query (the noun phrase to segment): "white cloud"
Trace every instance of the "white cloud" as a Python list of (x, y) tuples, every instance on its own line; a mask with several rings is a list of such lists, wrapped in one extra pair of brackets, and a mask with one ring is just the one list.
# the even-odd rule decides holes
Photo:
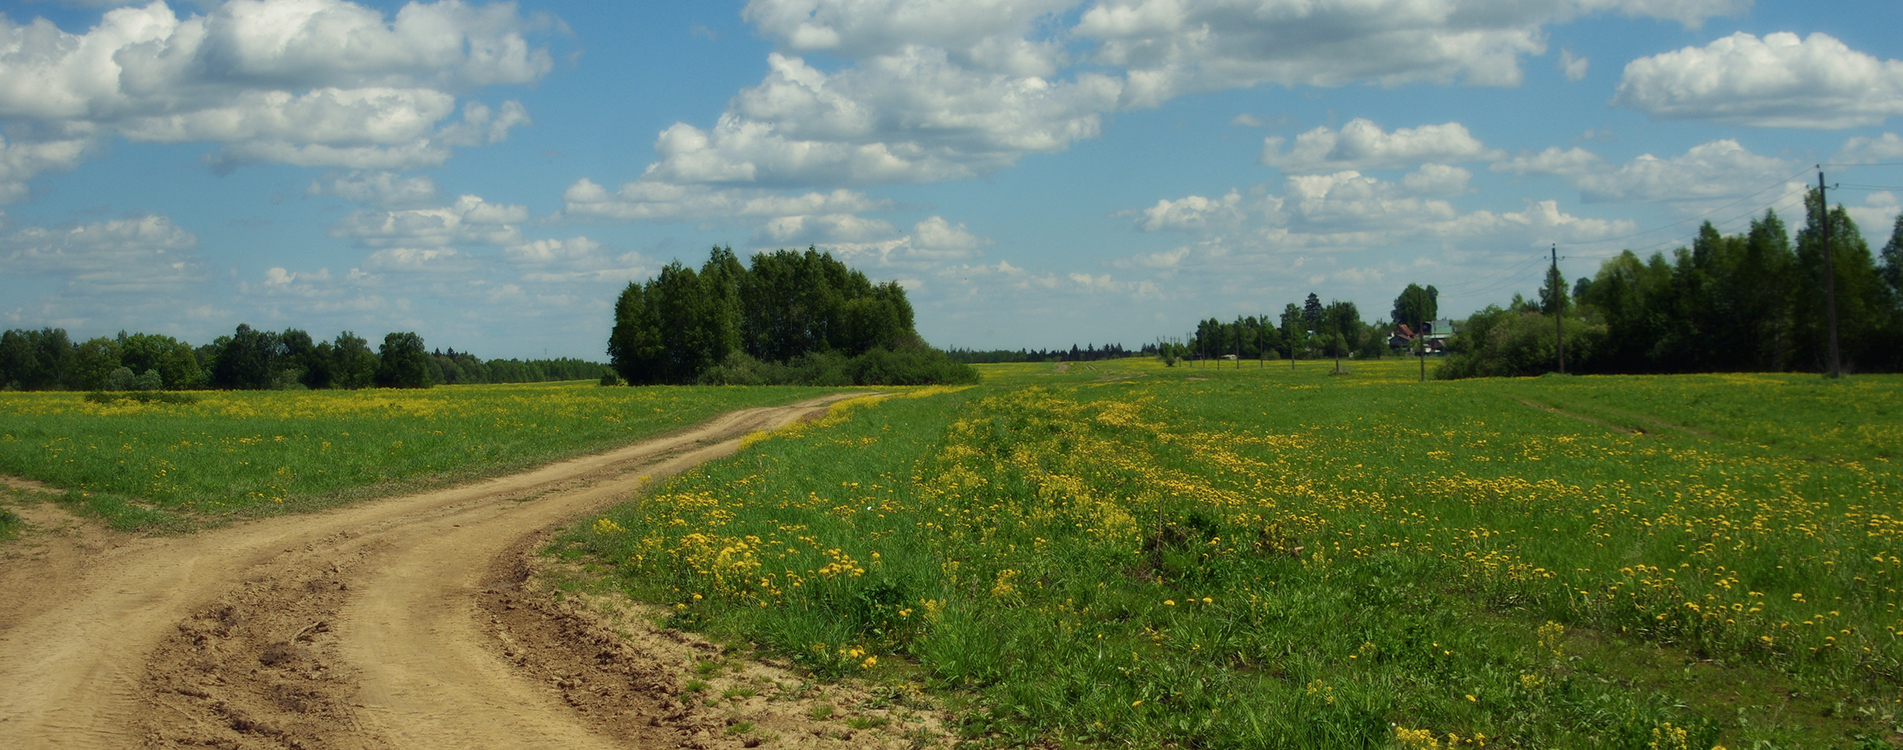
[(307, 195), (328, 195), (359, 203), (391, 207), (414, 205), (434, 201), (439, 193), (437, 183), (428, 176), (405, 177), (389, 171), (353, 171), (346, 174), (329, 176), (312, 182), (306, 191)]
[(1245, 127), (1263, 127), (1265, 123), (1260, 118), (1248, 113), (1243, 113), (1235, 116), (1230, 123), (1232, 126)]
[(63, 171), (73, 169), (94, 145), (94, 139), (89, 137), (71, 138), (54, 137), (40, 140), (9, 140), (0, 133), (0, 206), (23, 200), (29, 192), (25, 181), (42, 172), (58, 170)]
[(363, 263), (362, 269), (373, 272), (404, 272), (449, 271), (458, 270), (468, 266), (471, 258), (454, 248), (440, 247), (424, 248), (394, 247), (377, 250), (370, 254)]
[(1555, 146), (1538, 153), (1523, 153), (1490, 165), (1490, 170), (1521, 176), (1548, 174), (1566, 178), (1588, 202), (1655, 202), (1678, 203), (1688, 210), (1713, 200), (1740, 197), (1777, 186), (1801, 166), (1797, 161), (1753, 154), (1735, 140), (1727, 139), (1700, 144), (1675, 157), (1663, 158), (1647, 153), (1617, 167), (1595, 154), (1578, 147), (1562, 150)]
[[(880, 266), (935, 267), (947, 261), (972, 259), (983, 255), (983, 249), (995, 243), (993, 239), (972, 233), (964, 223), (953, 224), (940, 216), (935, 215), (915, 224), (909, 233), (897, 235), (895, 229), (883, 221), (841, 217), (781, 217), (769, 222), (765, 233), (770, 234), (775, 226), (784, 222), (810, 234), (801, 235), (806, 243), (850, 261), (876, 264)], [(816, 218), (822, 220), (815, 224), (809, 220)]]
[(1426, 196), (1447, 196), (1463, 194), (1469, 191), (1469, 185), (1472, 175), (1471, 171), (1463, 168), (1440, 164), (1423, 164), (1421, 168), (1404, 176), (1401, 184), (1416, 194)]
[(525, 36), (540, 24), (518, 16), (512, 4), (473, 6), (457, 0), (409, 4), (387, 20), (381, 11), (341, 0), (236, 0), (202, 15), (179, 16), (163, 2), (109, 10), (85, 33), (68, 33), (42, 17), (22, 25), (0, 15), (0, 119), (88, 133), (93, 139), (116, 133), (131, 140), (169, 143), (207, 141), (225, 145), (213, 162), (225, 166), (253, 161), (360, 168), (393, 168), (440, 164), (453, 147), (495, 142), (528, 119), (519, 103), (504, 103), (498, 112), (476, 101), (465, 106), (460, 121), (452, 121), (458, 96), (481, 86), (531, 83), (553, 67), (547, 50), (531, 46)]
[(1215, 226), (1233, 226), (1246, 218), (1248, 210), (1240, 193), (1233, 189), (1220, 198), (1214, 199), (1193, 195), (1176, 200), (1159, 199), (1156, 205), (1142, 210), (1138, 226), (1145, 231), (1203, 231)]
[(784, 246), (795, 246), (817, 244), (862, 243), (890, 238), (896, 229), (886, 221), (861, 217), (854, 214), (825, 214), (775, 217), (762, 226), (754, 235), (757, 243)]
[(529, 215), (525, 206), (492, 204), (475, 195), (463, 195), (447, 207), (394, 210), (360, 210), (340, 220), (330, 231), (332, 237), (352, 238), (365, 247), (435, 247), (465, 243), (500, 245), (519, 244), (522, 235), (515, 224), (525, 221)]
[(1557, 66), (1569, 82), (1578, 82), (1586, 76), (1589, 66), (1589, 58), (1582, 56), (1576, 56), (1571, 49), (1563, 49), (1557, 61)]
[(960, 64), (967, 67), (1002, 70), (1023, 75), (1051, 76), (1061, 51), (1054, 43), (1026, 40), (1037, 22), (1076, 4), (1073, 0), (751, 0), (742, 15), (786, 49), (799, 52), (822, 51), (849, 58), (899, 54), (912, 46), (929, 46), (945, 50)]
[(1288, 178), (1286, 190), (1287, 203), (1304, 223), (1331, 228), (1334, 232), (1382, 228), (1394, 228), (1450, 219), (1457, 214), (1448, 202), (1415, 197), (1401, 185), (1364, 176), (1354, 170), (1327, 175), (1298, 175)]
[(1692, 26), (1711, 16), (1737, 12), (1749, 6), (1749, 0), (1669, 2), (1561, 0), (1474, 5), (1453, 0), (1245, 0), (1217, 3), (1188, 3), (1177, 0), (1103, 0), (1084, 12), (1074, 33), (1101, 43), (1093, 56), (1098, 63), (1128, 67), (1131, 82), (1128, 102), (1147, 107), (1184, 93), (1268, 84), (1330, 86), (1369, 81), (1389, 86), (1418, 82), (1511, 86), (1521, 83), (1520, 57), (1545, 52), (1544, 24), (1563, 22), (1587, 13), (1613, 11), (1628, 15), (1670, 18)]
[(146, 321), (146, 325), (162, 324), (183, 314), (183, 300), (197, 299), (204, 277), (199, 259), (190, 251), (197, 246), (197, 236), (163, 216), (145, 215), (58, 228), (31, 226), (0, 237), (0, 276), (49, 280), (35, 285), (43, 290), (34, 319), (55, 321), (78, 328), (104, 310)]
[(762, 189), (722, 188), (648, 180), (629, 182), (613, 193), (585, 177), (571, 185), (563, 194), (565, 216), (573, 218), (621, 221), (672, 221), (720, 218), (850, 213), (890, 208), (890, 201), (869, 198), (860, 192), (842, 189), (793, 195), (781, 194)]
[(1797, 163), (1788, 160), (1751, 153), (1734, 140), (1726, 139), (1694, 146), (1681, 156), (1664, 159), (1646, 153), (1615, 169), (1603, 169), (1577, 175), (1571, 179), (1588, 202), (1690, 201), (1742, 196), (1789, 178)]
[(1869, 244), (1873, 251), (1881, 249), (1889, 240), (1899, 213), (1903, 213), (1903, 204), (1895, 193), (1888, 191), (1878, 191), (1866, 195), (1861, 205), (1846, 205), (1845, 209), (1859, 228), (1864, 238)]
[(1489, 165), (1489, 170), (1521, 176), (1536, 174), (1551, 174), (1571, 177), (1593, 173), (1604, 169), (1607, 163), (1602, 157), (1578, 147), (1564, 150), (1554, 146), (1537, 153), (1525, 152)]
[(1471, 135), (1464, 125), (1456, 122), (1397, 129), (1390, 134), (1369, 120), (1356, 118), (1337, 131), (1322, 127), (1300, 134), (1286, 153), (1281, 152), (1285, 139), (1278, 136), (1266, 138), (1260, 162), (1289, 173), (1313, 173), (1333, 171), (1415, 167), (1428, 162), (1446, 163), (1500, 158), (1504, 153), (1487, 147)]
[(1842, 128), (1880, 124), (1889, 117), (1903, 112), (1903, 60), (1881, 60), (1853, 49), (1827, 34), (1815, 33), (1803, 39), (1792, 33), (1778, 32), (1760, 38), (1741, 32), (1700, 47), (1688, 47), (1628, 63), (1612, 104), (1634, 108), (1658, 119), (1698, 119), (1763, 127)]
[(1848, 139), (1841, 150), (1829, 160), (1835, 163), (1867, 163), (1895, 161), (1903, 158), (1903, 138), (1894, 133), (1886, 133), (1872, 137), (1859, 136)]
[(1101, 127), (1101, 113), (1114, 108), (1121, 86), (1116, 79), (1089, 72), (1068, 82), (971, 70), (955, 64), (940, 49), (912, 46), (829, 75), (799, 58), (775, 53), (769, 56), (770, 75), (759, 85), (742, 91), (710, 131), (679, 122), (662, 132), (654, 145), (662, 160), (647, 168), (646, 178), (665, 182), (775, 185), (928, 182), (976, 177), (1015, 163), (1022, 154), (1061, 151), (1076, 139), (1096, 137)]

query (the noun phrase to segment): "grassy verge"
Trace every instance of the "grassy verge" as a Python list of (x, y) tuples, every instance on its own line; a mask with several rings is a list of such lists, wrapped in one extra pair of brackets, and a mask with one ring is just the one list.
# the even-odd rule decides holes
[[(1343, 377), (1324, 367), (1167, 370), (1139, 362), (1078, 372), (1020, 367), (991, 382), (1044, 380), (1046, 387), (991, 387), (854, 409), (833, 425), (762, 440), (732, 460), (679, 477), (646, 501), (608, 514), (565, 540), (619, 566), (632, 595), (674, 607), (674, 624), (758, 642), (824, 676), (865, 672), (902, 659), (936, 687), (975, 696), (964, 726), (970, 736), (1008, 743), (1220, 747), (1547, 746), (1661, 747), (1878, 745), (1896, 737), (1903, 653), (1897, 642), (1903, 485), (1878, 457), (1850, 448), (1822, 462), (1756, 443), (1675, 431), (1627, 432), (1524, 405), (1532, 396), (1572, 405), (1628, 384), (1667, 402), (1749, 400), (1734, 380), (1585, 378), (1415, 383), (1417, 362), (1358, 363)], [(1878, 411), (1903, 406), (1903, 379), (1864, 378), (1854, 430), (1888, 430)], [(1620, 405), (1647, 419), (1695, 423), (1711, 435), (1744, 434), (1751, 413), (1644, 411), (1636, 398)], [(1771, 393), (1783, 386), (1775, 375), (1753, 383)]]
[(298, 511), (514, 471), (684, 427), (731, 409), (790, 402), (824, 393), (826, 389), (769, 387), (599, 388), (590, 383), (446, 386), (422, 391), (203, 392), (196, 403), (93, 402), (76, 393), (0, 393), (0, 473), (34, 479), (67, 490), (67, 504), (121, 529), (180, 530), (221, 518)]

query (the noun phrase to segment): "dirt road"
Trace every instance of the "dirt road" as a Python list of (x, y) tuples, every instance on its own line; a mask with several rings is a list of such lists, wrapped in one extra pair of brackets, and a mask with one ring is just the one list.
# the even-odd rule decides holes
[(255, 747), (369, 748), (714, 746), (728, 744), (676, 692), (666, 671), (572, 622), (553, 604), (522, 594), (525, 553), (555, 525), (626, 498), (646, 481), (734, 452), (742, 435), (819, 414), (834, 397), (789, 406), (736, 411), (682, 433), (500, 479), (309, 515), (273, 518), (179, 538), (115, 537), (91, 528), (0, 564), (0, 748)]

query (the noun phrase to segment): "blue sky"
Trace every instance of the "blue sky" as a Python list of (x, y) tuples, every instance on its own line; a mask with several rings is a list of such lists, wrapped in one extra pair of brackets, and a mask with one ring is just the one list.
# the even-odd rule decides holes
[(379, 335), (399, 329), (482, 357), (602, 356), (615, 294), (675, 259), (698, 265), (713, 244), (750, 252), (814, 245), (910, 290), (921, 333), (936, 346), (976, 348), (1054, 347), (1181, 335), (1199, 318), (1274, 312), (1311, 294), (1356, 302), (1366, 319), (1381, 319), (1407, 282), (1437, 285), (1444, 311), (1458, 316), (1536, 289), (1547, 248), (1557, 242), (1567, 277), (1589, 274), (1617, 251), (1670, 252), (1707, 220), (1735, 232), (1768, 207), (1801, 224), (1800, 193), (1820, 162), (1874, 247), (1888, 240), (1903, 192), (1903, 5), (1892, 1), (1807, 3), (1737, 0), (774, 0), (661, 3), (352, 3), (339, 0), (251, 0), (227, 3), (0, 2), (0, 327), (62, 326), (78, 339), (136, 329), (204, 342), (237, 326)]

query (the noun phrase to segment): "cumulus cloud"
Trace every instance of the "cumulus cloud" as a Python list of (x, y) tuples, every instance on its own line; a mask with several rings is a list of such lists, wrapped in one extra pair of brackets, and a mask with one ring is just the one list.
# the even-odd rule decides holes
[(1544, 26), (1598, 11), (1664, 18), (1694, 25), (1712, 16), (1731, 14), (1749, 7), (1749, 0), (1662, 2), (1580, 0), (1490, 4), (1474, 8), (1452, 0), (1251, 0), (1221, 3), (1183, 3), (1178, 0), (1103, 0), (1084, 12), (1074, 33), (1099, 42), (1094, 61), (1129, 68), (1131, 105), (1149, 106), (1184, 93), (1266, 84), (1332, 86), (1368, 81), (1390, 86), (1418, 82), (1513, 86), (1523, 81), (1519, 58), (1545, 52)]
[(1138, 226), (1145, 231), (1203, 231), (1213, 227), (1232, 226), (1244, 220), (1249, 211), (1241, 194), (1233, 189), (1220, 198), (1213, 199), (1202, 196), (1192, 195), (1176, 200), (1161, 199), (1153, 206), (1141, 210)]
[(1788, 178), (1797, 165), (1794, 161), (1754, 154), (1734, 140), (1726, 139), (1694, 146), (1681, 156), (1665, 158), (1644, 154), (1614, 169), (1602, 169), (1577, 175), (1571, 179), (1588, 202), (1688, 201), (1741, 196)]
[(1760, 38), (1741, 32), (1700, 47), (1690, 47), (1629, 62), (1611, 103), (1635, 109), (1659, 119), (1695, 119), (1764, 127), (1839, 128), (1875, 125), (1903, 111), (1903, 60), (1881, 60), (1853, 49), (1827, 34), (1814, 33), (1804, 38), (1783, 31)]
[(525, 206), (488, 203), (479, 196), (462, 195), (453, 204), (444, 207), (392, 210), (359, 210), (337, 222), (330, 231), (330, 236), (352, 239), (364, 247), (440, 247), (453, 244), (477, 244), (506, 245), (521, 242), (521, 234), (516, 224), (527, 220), (528, 212)]
[(725, 188), (647, 180), (626, 183), (615, 193), (585, 177), (564, 190), (564, 214), (570, 218), (620, 221), (639, 220), (670, 221), (736, 217), (767, 217), (797, 215), (852, 213), (890, 208), (890, 201), (869, 198), (861, 192), (843, 189), (787, 195), (761, 189)]
[(225, 3), (206, 14), (181, 17), (163, 2), (106, 11), (97, 25), (82, 33), (66, 32), (42, 17), (21, 25), (0, 16), (0, 118), (100, 137), (115, 133), (133, 141), (220, 143), (225, 147), (210, 160), (226, 166), (255, 161), (360, 168), (396, 168), (440, 164), (452, 148), (494, 142), (527, 121), (526, 111), (512, 101), (495, 110), (476, 101), (466, 104), (458, 121), (456, 97), (483, 86), (533, 83), (553, 67), (547, 50), (532, 46), (525, 37), (543, 22), (521, 18), (511, 4), (475, 6), (456, 0), (408, 4), (391, 19), (377, 10), (342, 0), (251, 0)]
[[(1527, 152), (1491, 164), (1488, 169), (1518, 176), (1545, 175), (1561, 176), (1578, 189), (1586, 202), (1650, 202), (1679, 203), (1688, 209), (1712, 200), (1747, 196), (1788, 179), (1802, 166), (1796, 161), (1754, 154), (1735, 140), (1725, 139), (1694, 146), (1681, 155), (1665, 158), (1645, 153), (1624, 164), (1615, 165), (1593, 153), (1578, 147), (1563, 150), (1552, 146), (1540, 152)], [(1854, 138), (1846, 147), (1869, 148), (1872, 142)], [(1880, 153), (1881, 141), (1874, 141)]]
[(1884, 133), (1878, 136), (1870, 137), (1859, 136), (1848, 139), (1842, 149), (1829, 161), (1839, 163), (1868, 163), (1892, 161), (1903, 159), (1903, 138), (1893, 133)]
[(1286, 153), (1281, 150), (1286, 140), (1276, 135), (1266, 139), (1260, 162), (1289, 173), (1315, 173), (1332, 171), (1414, 167), (1430, 162), (1446, 163), (1500, 158), (1504, 152), (1488, 148), (1469, 133), (1465, 126), (1457, 122), (1397, 129), (1389, 134), (1369, 120), (1358, 118), (1344, 125), (1339, 131), (1321, 127), (1299, 135)]
[(835, 73), (824, 72), (795, 57), (774, 53), (768, 59), (770, 73), (763, 83), (742, 91), (710, 130), (679, 122), (661, 133), (654, 144), (661, 159), (646, 170), (648, 179), (682, 183), (722, 183), (778, 186), (826, 183), (928, 182), (976, 177), (1015, 163), (1022, 154), (1061, 151), (1077, 139), (1095, 137), (1100, 130), (1102, 113), (1114, 108), (1121, 86), (1115, 78), (1088, 72), (1066, 82), (974, 70), (957, 65), (941, 49), (913, 45), (895, 54), (874, 58)]

